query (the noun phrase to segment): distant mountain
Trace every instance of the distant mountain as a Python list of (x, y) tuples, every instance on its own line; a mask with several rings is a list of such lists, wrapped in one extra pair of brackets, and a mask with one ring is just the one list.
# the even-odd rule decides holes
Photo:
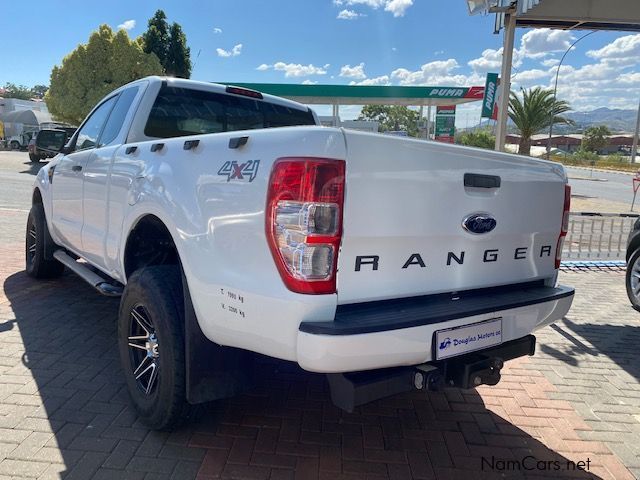
[[(585, 129), (591, 126), (602, 125), (606, 125), (614, 133), (633, 133), (635, 129), (637, 118), (637, 110), (617, 109), (611, 109), (603, 107), (591, 111), (581, 112), (569, 112), (563, 115), (575, 122), (575, 125), (570, 125), (560, 124), (554, 125), (553, 130), (555, 134), (583, 133)], [(471, 130), (484, 126), (493, 127), (494, 123), (483, 119), (482, 123), (473, 127), (457, 129), (460, 131)], [(511, 120), (508, 120), (508, 126), (507, 128), (509, 133), (517, 133), (517, 129)]]
[(575, 122), (575, 126), (558, 125), (554, 126), (554, 131), (561, 133), (582, 133), (587, 127), (598, 125), (606, 125), (613, 132), (623, 132), (628, 133), (634, 131), (637, 118), (637, 110), (613, 109), (603, 107), (591, 111), (583, 112), (570, 112), (564, 115)]

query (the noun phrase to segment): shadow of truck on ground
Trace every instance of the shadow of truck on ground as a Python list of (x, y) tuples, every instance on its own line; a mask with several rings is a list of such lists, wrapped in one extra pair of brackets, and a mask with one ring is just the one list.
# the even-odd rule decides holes
[(59, 475), (68, 479), (207, 478), (227, 477), (278, 478), (437, 478), (516, 478), (545, 476), (549, 478), (600, 478), (588, 472), (567, 470), (568, 459), (489, 409), (476, 391), (450, 390), (429, 394), (417, 392), (386, 399), (357, 408), (352, 415), (333, 407), (324, 377), (302, 371), (295, 364), (270, 360), (259, 363), (258, 383), (250, 394), (205, 405), (193, 420), (174, 432), (151, 432), (138, 422), (129, 405), (116, 350), (116, 318), (119, 300), (102, 297), (69, 272), (56, 281), (37, 282), (22, 272), (9, 274), (3, 284), (5, 301), (0, 304), (0, 441), (11, 444), (0, 451), (0, 475)]

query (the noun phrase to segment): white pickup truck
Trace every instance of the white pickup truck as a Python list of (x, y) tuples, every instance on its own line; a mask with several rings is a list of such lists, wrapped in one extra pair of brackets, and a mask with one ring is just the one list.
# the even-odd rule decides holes
[(316, 115), (304, 105), (241, 88), (152, 76), (118, 88), (97, 105), (67, 144), (61, 132), (40, 133), (37, 147), (60, 152), (36, 177), (26, 236), (26, 269), (33, 278), (58, 277), (66, 266), (105, 295), (121, 296), (118, 324), (119, 351), (132, 401), (142, 420), (154, 428), (167, 428), (184, 417), (189, 405), (235, 394), (250, 386), (253, 352), (294, 362), (307, 371), (327, 373), (334, 403), (347, 410), (380, 397), (415, 388), (429, 390), (444, 384), (464, 388), (497, 383), (504, 360), (535, 353), (534, 331), (566, 315), (575, 291), (556, 284), (571, 195), (562, 165), (496, 152), (319, 126)]

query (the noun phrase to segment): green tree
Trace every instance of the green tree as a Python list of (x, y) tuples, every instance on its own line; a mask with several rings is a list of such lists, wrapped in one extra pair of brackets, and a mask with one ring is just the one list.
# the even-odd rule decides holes
[(16, 85), (12, 83), (6, 83), (4, 87), (5, 93), (2, 95), (6, 98), (12, 98), (26, 100), (30, 100), (34, 95), (31, 89), (23, 85)]
[(92, 33), (87, 44), (81, 44), (72, 52), (64, 58), (61, 65), (53, 68), (51, 75), (50, 87), (45, 97), (50, 113), (59, 120), (78, 125), (101, 98), (113, 90), (134, 80), (150, 75), (161, 75), (163, 70), (156, 55), (144, 53), (138, 42), (132, 41), (124, 30), (120, 30), (116, 33), (107, 25), (101, 25), (98, 30)]
[(183, 78), (190, 78), (192, 65), (190, 59), (190, 50), (186, 43), (186, 36), (179, 24), (174, 22), (170, 29), (170, 36), (166, 62), (164, 66), (167, 75)]
[(494, 150), (495, 145), (495, 137), (490, 130), (482, 129), (482, 130), (462, 132), (456, 140), (458, 144)]
[(148, 29), (141, 35), (143, 47), (145, 53), (154, 53), (157, 57), (163, 67), (166, 65), (168, 54), (170, 37), (168, 24), (166, 20), (166, 15), (163, 10), (159, 9), (155, 13), (153, 17), (148, 20)]
[(526, 90), (522, 89), (522, 100), (512, 91), (510, 96), (509, 109), (509, 116), (520, 132), (519, 153), (523, 155), (529, 155), (531, 147), (531, 139), (533, 135), (549, 128), (551, 124), (563, 123), (574, 124), (571, 120), (560, 115), (570, 110), (568, 102), (556, 100), (553, 91), (537, 87), (532, 89)]
[(611, 134), (611, 132), (607, 126), (603, 125), (588, 127), (585, 131), (581, 146), (584, 150), (596, 153), (606, 147), (608, 142), (608, 138)]
[(417, 136), (418, 132), (417, 124), (419, 117), (419, 113), (404, 106), (374, 105), (365, 105), (362, 110), (358, 120), (366, 120), (379, 122), (379, 128), (381, 132), (392, 131), (407, 131), (408, 135), (413, 137)]
[(169, 27), (166, 15), (163, 10), (158, 9), (148, 23), (148, 29), (141, 37), (140, 41), (146, 53), (154, 53), (159, 59), (166, 75), (186, 78), (190, 78), (191, 71), (190, 50), (187, 46), (186, 36), (183, 31), (181, 26), (175, 22)]
[(34, 97), (40, 98), (43, 99), (49, 87), (45, 85), (36, 85), (31, 89)]

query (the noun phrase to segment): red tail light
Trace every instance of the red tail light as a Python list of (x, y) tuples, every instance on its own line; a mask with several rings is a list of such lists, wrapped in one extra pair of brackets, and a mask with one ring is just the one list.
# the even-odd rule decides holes
[(273, 165), (268, 187), (266, 218), (266, 233), (271, 251), (280, 274), (287, 288), (297, 293), (312, 294), (336, 293), (336, 275), (338, 251), (341, 239), (345, 176), (345, 163), (341, 160), (314, 158), (280, 158)]
[(561, 231), (558, 239), (556, 251), (555, 266), (557, 270), (560, 266), (563, 246), (565, 237), (568, 232), (569, 220), (569, 216), (571, 197), (571, 188), (569, 185), (565, 185), (565, 190), (563, 212)]

